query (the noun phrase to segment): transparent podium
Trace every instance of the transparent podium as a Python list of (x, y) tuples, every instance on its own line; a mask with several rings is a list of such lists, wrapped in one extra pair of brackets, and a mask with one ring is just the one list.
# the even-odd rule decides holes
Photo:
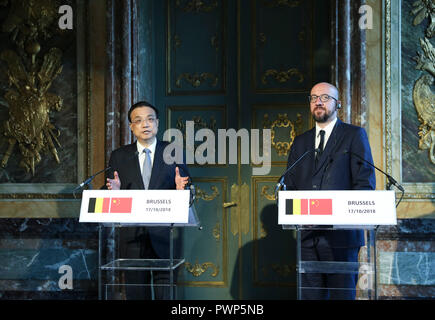
[[(297, 299), (299, 300), (313, 292), (316, 297), (316, 293), (325, 296), (328, 294), (339, 299), (346, 299), (341, 297), (346, 297), (351, 290), (356, 300), (376, 300), (378, 295), (377, 291), (376, 252), (376, 234), (377, 226), (358, 228), (364, 231), (365, 245), (360, 248), (358, 256), (358, 261), (353, 262), (343, 261), (311, 261), (302, 259), (301, 236), (301, 232), (308, 231), (314, 232), (321, 231), (355, 230), (356, 226), (325, 226), (283, 225), (283, 230), (294, 230), (296, 233), (296, 241), (297, 245), (296, 252)], [(335, 275), (348, 275), (357, 277), (356, 288), (316, 287), (307, 285), (302, 283), (302, 276), (315, 276), (324, 274)]]
[[(198, 222), (193, 223), (183, 224), (102, 224), (99, 227), (99, 299), (105, 300), (124, 299), (121, 288), (130, 287), (136, 287), (149, 288), (152, 292), (157, 287), (167, 287), (169, 290), (169, 300), (176, 299), (176, 285), (174, 281), (174, 272), (185, 262), (184, 258), (174, 258), (174, 228), (179, 227), (198, 226)], [(112, 255), (112, 259), (106, 259), (110, 262), (103, 263), (103, 251), (108, 246), (104, 244), (104, 228), (108, 228), (113, 235), (113, 247), (117, 248), (116, 239), (116, 232), (118, 228), (139, 228), (143, 227), (152, 228), (157, 226), (169, 228), (169, 259), (141, 259), (117, 258), (115, 253)], [(125, 272), (133, 272), (146, 272), (161, 271), (169, 273), (169, 282), (165, 284), (143, 283), (126, 283)], [(195, 216), (194, 207), (190, 210), (193, 217)], [(121, 277), (118, 273), (121, 272)]]
[[(193, 203), (194, 197), (189, 190), (118, 190), (114, 191), (100, 190), (84, 190), (82, 198), (82, 204), (80, 218), (80, 222), (99, 222), (98, 251), (98, 296), (100, 300), (126, 299), (126, 291), (134, 292), (134, 290), (150, 290), (152, 300), (155, 290), (165, 290), (166, 299), (172, 300), (176, 298), (175, 271), (185, 262), (184, 258), (174, 257), (174, 234), (175, 228), (198, 227), (200, 223)], [(121, 258), (119, 254), (119, 230), (126, 228), (155, 228), (158, 227), (168, 228), (169, 246), (169, 257), (165, 259), (151, 259)], [(128, 273), (138, 273), (151, 272), (150, 282), (146, 283), (141, 281), (129, 282)], [(153, 276), (155, 272), (169, 272), (169, 280), (159, 284), (153, 283)], [(128, 294), (134, 299), (134, 294)]]
[[(278, 191), (278, 223), (286, 230), (294, 230), (296, 234), (296, 260), (297, 294), (298, 299), (312, 298), (317, 299), (341, 299), (376, 300), (378, 295), (377, 289), (376, 254), (376, 232), (379, 225), (397, 225), (394, 191), (386, 190), (320, 190), (318, 191)], [(357, 230), (364, 232), (365, 246), (352, 248), (358, 241), (348, 244), (355, 236), (344, 231)], [(332, 247), (330, 242), (332, 237), (340, 239), (340, 247), (336, 246)], [(318, 250), (306, 249), (315, 247), (322, 248)], [(304, 242), (308, 239), (314, 242)], [(313, 281), (315, 277), (319, 281)]]

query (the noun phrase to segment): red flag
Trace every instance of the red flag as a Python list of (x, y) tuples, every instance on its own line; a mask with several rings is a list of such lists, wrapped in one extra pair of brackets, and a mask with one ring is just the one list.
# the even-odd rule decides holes
[(112, 198), (111, 201), (110, 213), (131, 213), (132, 205), (132, 199), (131, 197), (129, 198)]
[(310, 215), (332, 215), (332, 199), (310, 199)]

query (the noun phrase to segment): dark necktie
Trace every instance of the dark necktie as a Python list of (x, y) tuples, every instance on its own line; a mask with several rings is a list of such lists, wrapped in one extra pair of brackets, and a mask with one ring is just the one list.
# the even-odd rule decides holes
[(150, 150), (146, 148), (142, 151), (145, 153), (145, 158), (143, 163), (142, 180), (143, 178), (144, 189), (148, 189), (149, 184), (150, 180), (151, 172), (152, 168), (150, 154)]
[(324, 130), (320, 130), (319, 135), (320, 133), (320, 142), (318, 146), (319, 151), (317, 152), (316, 157), (316, 167), (318, 162), (318, 161), (322, 154), (324, 149), (324, 140), (325, 132)]

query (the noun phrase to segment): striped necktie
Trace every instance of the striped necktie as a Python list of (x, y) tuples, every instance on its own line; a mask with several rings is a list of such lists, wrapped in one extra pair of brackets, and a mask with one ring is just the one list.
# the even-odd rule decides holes
[(152, 152), (148, 149), (146, 147), (143, 151), (145, 154), (145, 158), (143, 164), (142, 176), (144, 187), (144, 189), (148, 189), (149, 184), (150, 180), (152, 167), (151, 162), (150, 152)]

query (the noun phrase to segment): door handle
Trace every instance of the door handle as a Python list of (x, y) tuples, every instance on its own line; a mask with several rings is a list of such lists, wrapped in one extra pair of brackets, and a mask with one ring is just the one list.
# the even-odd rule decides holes
[(232, 206), (237, 206), (237, 203), (235, 202), (225, 202), (224, 204), (223, 202), (223, 207), (225, 208), (234, 207)]

